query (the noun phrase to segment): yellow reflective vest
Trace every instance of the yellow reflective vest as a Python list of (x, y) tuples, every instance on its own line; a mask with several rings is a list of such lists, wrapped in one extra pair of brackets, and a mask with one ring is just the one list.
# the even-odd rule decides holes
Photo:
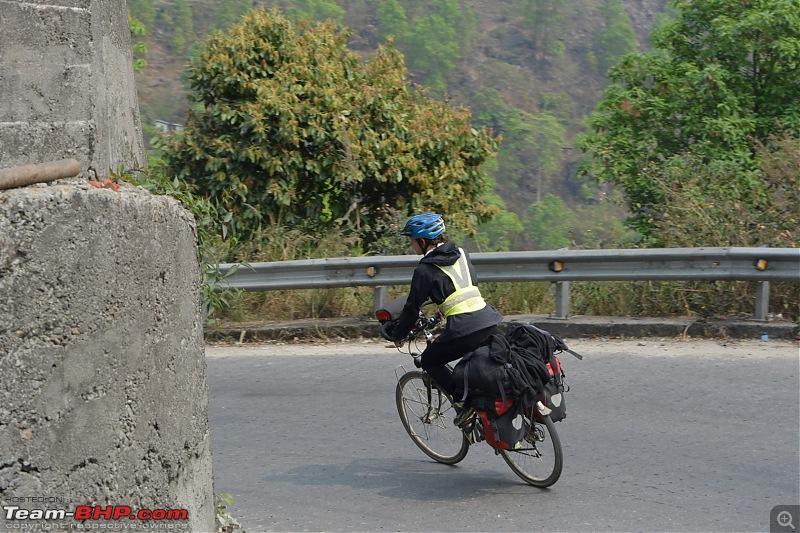
[(466, 255), (463, 249), (459, 248), (460, 256), (458, 260), (453, 264), (448, 266), (436, 265), (439, 268), (451, 279), (455, 287), (455, 292), (448, 296), (439, 306), (439, 310), (446, 318), (453, 315), (477, 311), (484, 308), (486, 304), (478, 288), (472, 282)]

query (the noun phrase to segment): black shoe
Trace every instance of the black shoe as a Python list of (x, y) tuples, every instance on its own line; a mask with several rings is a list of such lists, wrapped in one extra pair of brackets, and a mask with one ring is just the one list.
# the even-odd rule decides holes
[(473, 416), (475, 412), (471, 407), (467, 407), (461, 402), (455, 402), (454, 407), (456, 412), (456, 416), (453, 421), (454, 425), (458, 427), (463, 427), (465, 423), (469, 421)]

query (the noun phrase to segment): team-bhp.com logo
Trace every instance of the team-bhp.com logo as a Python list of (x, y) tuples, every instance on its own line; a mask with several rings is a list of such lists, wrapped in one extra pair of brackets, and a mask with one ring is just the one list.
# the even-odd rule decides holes
[(143, 509), (135, 510), (131, 507), (126, 505), (95, 506), (83, 505), (76, 506), (73, 512), (65, 509), (24, 509), (19, 506), (7, 505), (2, 508), (4, 517), (7, 521), (29, 521), (34, 520), (51, 521), (71, 519), (79, 521), (120, 521), (125, 520), (145, 522), (151, 521), (160, 522), (184, 521), (188, 519), (188, 509)]

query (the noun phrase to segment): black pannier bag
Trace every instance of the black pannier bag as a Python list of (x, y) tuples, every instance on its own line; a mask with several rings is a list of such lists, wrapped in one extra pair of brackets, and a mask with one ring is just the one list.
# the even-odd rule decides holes
[(483, 427), (487, 442), (493, 447), (499, 449), (513, 449), (518, 447), (524, 435), (524, 425), (523, 410), (530, 411), (538, 401), (545, 397), (543, 385), (539, 378), (529, 375), (526, 363), (503, 335), (492, 335), (476, 350), (465, 355), (453, 369), (454, 401), (463, 401), (475, 410)]
[(560, 421), (567, 417), (566, 405), (564, 395), (569, 389), (563, 380), (564, 375), (561, 369), (560, 360), (556, 357), (556, 365), (558, 376), (558, 384), (556, 381), (556, 376), (550, 363), (546, 365), (550, 373), (551, 379), (545, 384), (546, 406), (551, 409), (550, 417), (553, 422)]
[(492, 337), (471, 353), (465, 354), (455, 366), (453, 370), (454, 401), (464, 401), (470, 393), (474, 395), (482, 395), (494, 397), (504, 396), (511, 388), (507, 357), (496, 349), (493, 355), (490, 345)]
[(525, 427), (521, 402), (508, 399), (504, 402), (501, 398), (496, 398), (485, 396), (470, 396), (468, 401), (470, 406), (474, 409), (478, 417), (478, 422), (483, 428), (486, 442), (495, 449), (503, 449), (507, 450), (519, 448), (524, 437)]
[(453, 369), (454, 401), (464, 401), (470, 396), (487, 396), (491, 398), (500, 398), (504, 401), (508, 399), (522, 401), (523, 406), (531, 407), (544, 397), (543, 382), (531, 376), (524, 361), (518, 352), (511, 347), (504, 336), (498, 334), (489, 336), (482, 346), (462, 357)]
[(530, 324), (512, 326), (506, 333), (507, 340), (512, 347), (520, 352), (528, 367), (530, 372), (535, 373), (542, 382), (544, 386), (547, 407), (552, 410), (550, 417), (553, 422), (562, 421), (567, 415), (564, 393), (569, 390), (564, 381), (564, 375), (560, 361), (555, 354), (562, 352), (569, 352), (580, 360), (584, 357), (568, 348), (561, 338)]

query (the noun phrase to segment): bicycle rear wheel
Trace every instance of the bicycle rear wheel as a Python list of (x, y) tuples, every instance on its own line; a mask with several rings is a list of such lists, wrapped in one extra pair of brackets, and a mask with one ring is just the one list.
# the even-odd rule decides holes
[(500, 450), (500, 454), (512, 470), (527, 483), (533, 486), (542, 488), (551, 486), (558, 480), (561, 474), (563, 465), (563, 454), (560, 440), (554, 425), (549, 416), (542, 417), (536, 416), (532, 419), (526, 414), (524, 420), (525, 434), (520, 448), (513, 450)]
[(428, 456), (438, 462), (452, 465), (462, 460), (468, 452), (469, 442), (461, 429), (453, 425), (455, 414), (450, 397), (430, 377), (427, 373), (420, 371), (409, 371), (399, 378), (396, 390), (396, 404), (403, 426), (416, 445)]

